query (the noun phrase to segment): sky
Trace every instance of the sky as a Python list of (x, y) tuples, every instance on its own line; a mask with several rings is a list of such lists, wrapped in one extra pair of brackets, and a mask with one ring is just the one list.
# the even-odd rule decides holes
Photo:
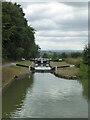
[(25, 14), (25, 17), (28, 21), (28, 25), (32, 26), (35, 30), (35, 39), (36, 43), (40, 46), (42, 50), (83, 50), (86, 44), (88, 44), (88, 3), (86, 2), (58, 2), (58, 0), (51, 2), (17, 2), (22, 5), (20, 6), (22, 7)]

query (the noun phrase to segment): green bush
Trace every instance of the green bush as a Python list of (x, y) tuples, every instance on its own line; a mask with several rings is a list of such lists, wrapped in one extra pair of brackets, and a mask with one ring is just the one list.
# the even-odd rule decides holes
[(75, 52), (71, 53), (71, 57), (74, 58), (82, 57), (82, 53), (78, 52), (73, 53)]
[(88, 65), (86, 65), (82, 63), (80, 65), (80, 70), (79, 75), (78, 73), (79, 78), (84, 79), (88, 79)]

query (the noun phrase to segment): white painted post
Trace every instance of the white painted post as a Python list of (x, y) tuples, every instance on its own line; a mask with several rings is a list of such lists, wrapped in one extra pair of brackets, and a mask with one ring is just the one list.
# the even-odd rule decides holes
[(30, 65), (29, 67), (29, 71), (31, 69)]
[(43, 59), (41, 59), (41, 63), (43, 64)]
[(55, 71), (57, 71), (57, 66), (55, 66)]
[(74, 65), (70, 65), (71, 68), (76, 66)]

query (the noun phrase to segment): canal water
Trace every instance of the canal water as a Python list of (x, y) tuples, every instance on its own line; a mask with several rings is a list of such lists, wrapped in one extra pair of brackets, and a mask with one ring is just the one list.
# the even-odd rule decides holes
[(87, 101), (83, 95), (83, 89), (82, 85), (77, 81), (79, 80), (68, 80), (61, 78), (59, 78), (50, 73), (34, 73), (34, 74), (30, 76), (28, 75), (23, 78), (17, 79), (7, 88), (7, 90), (3, 92), (3, 118), (45, 118), (87, 118), (88, 116), (88, 105)]

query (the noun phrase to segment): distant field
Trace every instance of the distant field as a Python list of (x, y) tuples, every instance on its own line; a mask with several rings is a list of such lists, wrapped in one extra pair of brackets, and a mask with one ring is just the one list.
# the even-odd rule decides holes
[(62, 62), (51, 62), (51, 65), (54, 66), (69, 65), (71, 64), (76, 65), (82, 62), (82, 58), (81, 57), (77, 58), (73, 58), (69, 57), (67, 58)]
[(65, 59), (66, 62), (70, 64), (76, 64), (82, 62), (83, 58), (82, 60), (82, 57), (77, 58), (73, 58), (69, 57)]
[(50, 62), (51, 66), (58, 66), (69, 65), (68, 63), (64, 62), (51, 62), (51, 64)]

